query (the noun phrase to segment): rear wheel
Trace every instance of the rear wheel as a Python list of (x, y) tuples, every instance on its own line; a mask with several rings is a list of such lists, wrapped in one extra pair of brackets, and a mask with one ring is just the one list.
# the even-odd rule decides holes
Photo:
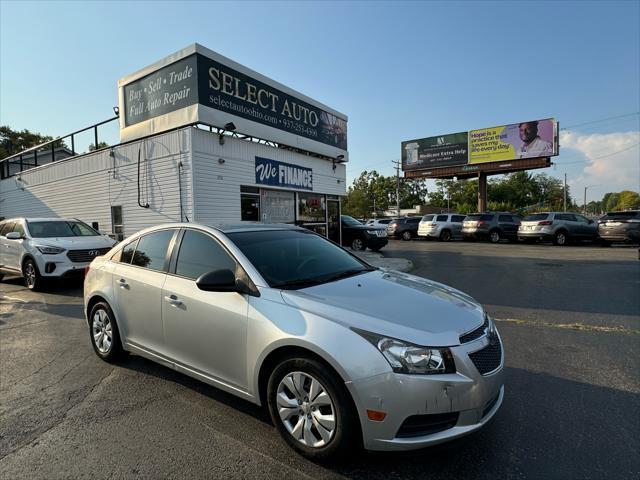
[(405, 241), (410, 241), (412, 238), (413, 237), (411, 232), (410, 231), (406, 231), (402, 233), (402, 239)]
[(501, 239), (501, 235), (499, 230), (492, 230), (489, 234), (489, 239), (491, 243), (499, 243)]
[(351, 453), (359, 441), (360, 431), (357, 416), (348, 393), (341, 379), (325, 365), (314, 359), (301, 357), (284, 359), (272, 372), (267, 385), (267, 398), (269, 411), (274, 424), (285, 441), (294, 449), (306, 457), (319, 460)]
[(23, 276), (25, 284), (28, 289), (33, 291), (37, 291), (41, 289), (44, 282), (39, 272), (36, 263), (31, 259), (27, 259), (23, 266)]
[(564, 231), (560, 231), (556, 232), (553, 239), (553, 243), (558, 246), (564, 246), (568, 244), (569, 240), (568, 234)]
[(450, 231), (448, 230), (443, 230), (440, 235), (440, 241), (447, 242), (451, 240), (452, 236)]
[(354, 251), (355, 250), (361, 251), (366, 249), (366, 246), (364, 240), (360, 237), (358, 237), (352, 240), (351, 247)]
[(112, 310), (106, 302), (98, 302), (91, 309), (89, 320), (91, 342), (95, 352), (102, 360), (112, 363), (121, 358), (124, 354), (119, 334), (119, 330), (114, 316)]

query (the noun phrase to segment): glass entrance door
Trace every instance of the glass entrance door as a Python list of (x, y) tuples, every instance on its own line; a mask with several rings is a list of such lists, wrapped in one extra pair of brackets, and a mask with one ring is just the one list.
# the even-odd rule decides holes
[(328, 225), (328, 238), (333, 241), (339, 244), (341, 243), (341, 232), (340, 225), (341, 227), (340, 216), (340, 204), (338, 200), (328, 200), (327, 203)]

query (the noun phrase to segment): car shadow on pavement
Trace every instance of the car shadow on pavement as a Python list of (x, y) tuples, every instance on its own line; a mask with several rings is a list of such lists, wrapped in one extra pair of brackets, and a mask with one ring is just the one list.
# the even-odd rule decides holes
[[(82, 297), (83, 289), (83, 278), (69, 278), (67, 279), (48, 279), (43, 287), (42, 293), (71, 297)], [(25, 292), (28, 292), (23, 279), (20, 277), (6, 277), (2, 280), (2, 284), (10, 285), (16, 287), (24, 289)]]

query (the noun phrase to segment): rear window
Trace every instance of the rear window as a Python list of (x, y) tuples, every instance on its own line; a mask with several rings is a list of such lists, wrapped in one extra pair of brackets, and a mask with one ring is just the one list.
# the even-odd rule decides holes
[(626, 212), (610, 212), (605, 215), (601, 220), (622, 220), (635, 219), (640, 218), (640, 212), (636, 211), (628, 211)]
[(433, 215), (426, 215), (422, 217), (422, 221), (427, 222), (428, 222), (432, 221), (435, 216)]
[(523, 221), (539, 221), (546, 220), (548, 216), (548, 214), (544, 213), (541, 213), (537, 214), (532, 214), (525, 217), (524, 217)]
[(471, 214), (473, 215), (468, 215), (465, 219), (465, 221), (474, 221), (483, 220), (487, 221), (493, 219), (493, 215), (489, 214)]

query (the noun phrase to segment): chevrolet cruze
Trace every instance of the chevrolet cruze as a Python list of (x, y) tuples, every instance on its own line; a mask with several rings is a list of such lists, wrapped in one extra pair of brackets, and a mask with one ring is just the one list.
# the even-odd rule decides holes
[(158, 226), (139, 232), (92, 262), (85, 278), (85, 308), (92, 345), (98, 357), (111, 362), (131, 351), (257, 404), (266, 406), (277, 429), (290, 446), (308, 457), (318, 459), (343, 454), (359, 444), (370, 450), (409, 450), (439, 443), (477, 431), (493, 417), (503, 401), (503, 346), (492, 320), (477, 302), (460, 291), (420, 277), (372, 267), (334, 243), (310, 231), (291, 226), (250, 224), (216, 227), (187, 223)]

